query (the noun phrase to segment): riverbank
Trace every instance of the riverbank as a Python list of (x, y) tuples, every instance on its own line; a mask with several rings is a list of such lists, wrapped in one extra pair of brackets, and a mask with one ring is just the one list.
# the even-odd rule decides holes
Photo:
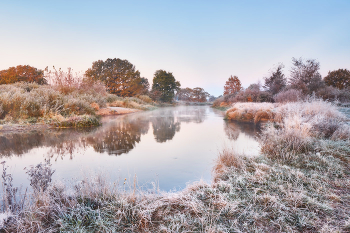
[(56, 116), (54, 118), (43, 121), (37, 120), (41, 123), (33, 123), (23, 122), (19, 124), (14, 123), (10, 123), (0, 124), (0, 133), (14, 133), (30, 131), (35, 130), (43, 130), (53, 128), (76, 128), (97, 126), (101, 125), (101, 117), (108, 116), (119, 115), (123, 115), (138, 112), (143, 110), (118, 107), (105, 107), (107, 108), (102, 108), (97, 111), (95, 115), (83, 115), (66, 117)]
[[(346, 117), (347, 108), (340, 107), (330, 102), (326, 102), (321, 100), (313, 99), (303, 101), (299, 102), (281, 103), (254, 103), (250, 102), (233, 104), (231, 108), (227, 109), (225, 118), (229, 120), (241, 122), (252, 122), (256, 123), (263, 122), (270, 122), (281, 123), (290, 113), (294, 114), (299, 113), (301, 118), (313, 116), (319, 114), (327, 114), (335, 119), (339, 118), (338, 110), (345, 113)], [(348, 121), (347, 117), (343, 118), (340, 120)]]
[(100, 125), (100, 116), (126, 114), (143, 110), (148, 110), (156, 108), (156, 104), (147, 96), (129, 97), (119, 97), (112, 94), (108, 94), (103, 86), (99, 84), (93, 83), (87, 86), (81, 86), (67, 90), (60, 87), (45, 85), (40, 85), (33, 83), (16, 83), (14, 84), (0, 85), (0, 131), (12, 131), (51, 127), (88, 127)]
[[(52, 183), (46, 188), (36, 187), (37, 191), (24, 199), (14, 201), (7, 193), (2, 217), (4, 230), (18, 232), (58, 231), (69, 232), (89, 231), (97, 232), (249, 232), (259, 231), (266, 232), (346, 232), (350, 230), (350, 202), (349, 163), (350, 157), (349, 126), (346, 126), (346, 118), (331, 104), (321, 101), (314, 101), (284, 108), (286, 113), (281, 122), (267, 123), (261, 134), (261, 156), (253, 156), (240, 154), (228, 149), (223, 149), (219, 154), (213, 169), (213, 180), (211, 184), (200, 182), (189, 185), (184, 190), (174, 193), (162, 193), (156, 188), (150, 191), (138, 190), (136, 180), (124, 180), (119, 184), (111, 184), (102, 177), (89, 178), (70, 187), (63, 184)], [(50, 170), (49, 164), (42, 164), (38, 169)], [(130, 187), (131, 192), (124, 192), (116, 187)], [(8, 190), (12, 191), (14, 187), (8, 185)], [(45, 175), (39, 180), (48, 180)], [(305, 110), (305, 105), (309, 106), (309, 112)]]

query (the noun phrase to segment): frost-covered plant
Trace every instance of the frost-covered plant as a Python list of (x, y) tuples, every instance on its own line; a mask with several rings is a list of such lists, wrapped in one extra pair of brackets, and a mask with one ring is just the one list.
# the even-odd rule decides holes
[(46, 158), (44, 163), (40, 163), (35, 166), (31, 166), (26, 172), (29, 176), (30, 184), (32, 187), (35, 193), (44, 192), (45, 192), (49, 185), (52, 180), (52, 176), (55, 171), (56, 170), (52, 170), (50, 162), (50, 160)]
[(346, 121), (346, 117), (339, 111), (335, 105), (329, 102), (313, 98), (311, 98), (301, 102), (287, 103), (273, 109), (275, 115), (275, 119), (278, 114), (280, 121), (268, 124), (267, 124), (261, 135), (262, 149), (263, 152), (270, 156), (282, 158), (291, 158), (291, 156), (300, 153), (305, 153), (311, 151), (315, 146), (314, 142), (318, 138), (326, 139), (333, 138), (343, 139), (350, 136), (349, 131), (344, 128), (344, 122)]
[(295, 102), (300, 101), (303, 99), (303, 95), (301, 90), (291, 89), (283, 91), (282, 91), (277, 94), (273, 97), (274, 101), (278, 103)]
[(12, 174), (8, 174), (7, 171), (8, 166), (4, 165), (7, 163), (5, 161), (1, 162), (1, 163), (3, 167), (2, 176), (1, 175), (2, 180), (3, 190), (3, 202), (2, 207), (3, 211), (14, 211), (18, 208), (18, 204), (16, 200), (16, 196), (18, 189), (18, 188), (13, 186), (13, 179)]
[(260, 122), (262, 120), (268, 120), (273, 118), (273, 114), (272, 110), (278, 105), (271, 103), (258, 103), (246, 102), (244, 103), (237, 103), (233, 104), (231, 108), (226, 112), (226, 118), (228, 119), (242, 121), (253, 121), (256, 123)]

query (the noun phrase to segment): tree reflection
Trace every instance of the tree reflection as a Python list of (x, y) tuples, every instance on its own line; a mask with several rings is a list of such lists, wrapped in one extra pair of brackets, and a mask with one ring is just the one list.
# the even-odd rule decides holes
[(185, 108), (180, 110), (179, 110), (178, 114), (179, 118), (178, 116), (180, 122), (184, 122), (188, 123), (191, 122), (198, 123), (202, 123), (205, 119), (207, 115), (206, 114), (206, 108)]
[(147, 133), (149, 129), (149, 120), (143, 120), (139, 118), (135, 119), (130, 119), (126, 118), (126, 119), (122, 121), (118, 121), (111, 124), (107, 127), (102, 128), (97, 132), (93, 135), (87, 137), (87, 142), (93, 147), (95, 151), (102, 153), (102, 152), (106, 152), (111, 155), (120, 155), (128, 152), (134, 148), (136, 144), (140, 142), (141, 135)]
[(11, 156), (12, 154), (21, 155), (26, 153), (31, 149), (42, 145), (45, 138), (43, 133), (39, 132), (29, 132), (31, 133), (22, 134), (18, 133), (5, 135), (0, 136), (0, 155), (3, 156)]
[(81, 130), (83, 129), (78, 130), (72, 129), (56, 130), (56, 129), (37, 131), (22, 132), (20, 133), (4, 134), (0, 136), (0, 156), (3, 157), (14, 155), (20, 156), (29, 152), (31, 149), (41, 147), (51, 147), (52, 154), (61, 154), (69, 148), (63, 144), (68, 142), (73, 143), (75, 148), (77, 137), (81, 137), (83, 135), (92, 131), (93, 129), (89, 128)]
[(153, 111), (115, 117), (103, 118), (103, 123), (102, 127), (81, 129), (57, 129), (9, 134), (4, 134), (0, 135), (0, 157), (8, 157), (14, 155), (20, 156), (29, 152), (31, 149), (41, 147), (49, 147), (49, 150), (45, 152), (51, 158), (56, 159), (64, 157), (68, 155), (71, 160), (76, 152), (84, 152), (88, 147), (92, 147), (97, 152), (101, 153), (105, 152), (111, 155), (119, 155), (130, 152), (141, 140), (141, 135), (147, 134), (149, 130), (150, 124), (152, 124), (154, 138), (156, 142), (163, 143), (173, 139), (176, 133), (180, 131), (182, 121), (185, 122), (201, 123), (205, 120), (207, 108), (195, 107), (179, 107), (175, 108), (166, 108)]
[(172, 140), (173, 136), (174, 138), (175, 132), (180, 132), (180, 122), (176, 121), (174, 116), (166, 116), (164, 117), (158, 117), (152, 118), (152, 124), (154, 137), (156, 141), (160, 143), (165, 142), (168, 140)]
[(226, 121), (224, 121), (224, 130), (229, 140), (237, 140), (241, 132), (243, 132), (247, 135), (254, 138), (254, 137), (258, 136), (258, 135), (261, 131), (260, 125), (256, 125), (251, 123), (239, 122), (241, 123)]
[(228, 138), (228, 139), (233, 140), (237, 140), (239, 136), (240, 132), (240, 130), (238, 126), (239, 125), (237, 125), (233, 122), (224, 121), (224, 130)]

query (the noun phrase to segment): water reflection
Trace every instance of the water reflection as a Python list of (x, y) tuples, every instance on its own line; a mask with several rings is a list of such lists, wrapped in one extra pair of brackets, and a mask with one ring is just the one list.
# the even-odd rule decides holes
[(53, 180), (68, 180), (72, 178), (82, 179), (88, 171), (102, 171), (113, 179), (127, 178), (131, 175), (137, 174), (140, 184), (156, 180), (159, 184), (161, 190), (170, 190), (174, 188), (184, 188), (187, 182), (197, 181), (202, 178), (210, 183), (212, 164), (223, 145), (234, 148), (238, 152), (253, 156), (258, 155), (259, 151), (259, 143), (254, 139), (259, 130), (252, 124), (240, 124), (223, 120), (223, 112), (204, 106), (188, 106), (182, 107), (164, 108), (148, 112), (141, 112), (128, 115), (102, 118), (103, 122), (101, 127), (77, 130), (73, 129), (48, 130), (9, 134), (0, 131), (0, 161), (5, 160), (11, 168), (17, 186), (21, 184), (29, 186), (23, 168), (39, 163), (46, 157), (51, 157), (55, 171)]
[(170, 110), (171, 109), (167, 109), (160, 112), (160, 115), (153, 116), (151, 119), (154, 137), (157, 142), (162, 143), (173, 139), (175, 133), (180, 131), (180, 127), (181, 123), (180, 119), (175, 117), (175, 112)]
[(178, 117), (181, 122), (185, 122), (188, 123), (192, 122), (197, 123), (202, 123), (206, 118), (207, 117), (206, 110), (205, 108), (197, 108), (194, 110), (186, 108), (182, 109), (181, 108), (178, 112)]
[(71, 129), (67, 129), (36, 131), (22, 133), (8, 134), (0, 135), (0, 157), (15, 155), (20, 156), (29, 152), (31, 149), (39, 147), (51, 147), (47, 155), (55, 160), (68, 154), (72, 160), (75, 151), (85, 150), (89, 145), (97, 152), (101, 153), (106, 152), (110, 155), (120, 155), (128, 152), (135, 148), (136, 144), (140, 142), (141, 136), (147, 134), (152, 124), (154, 138), (156, 142), (161, 143), (172, 140), (176, 133), (180, 131), (182, 122), (191, 123), (189, 122), (202, 123), (207, 116), (206, 108), (191, 108), (178, 108), (175, 112), (173, 108), (167, 108), (152, 112), (114, 117), (108, 117), (103, 119), (103, 126), (98, 128), (80, 129), (81, 130)]
[(136, 143), (139, 143), (141, 139), (141, 135), (143, 135), (147, 133), (149, 129), (149, 121), (140, 117), (132, 118), (127, 117), (123, 117), (123, 120), (119, 121), (113, 121), (106, 126), (101, 128), (94, 134), (87, 137), (86, 140), (93, 147), (95, 151), (101, 153), (106, 152), (110, 155), (120, 155), (124, 153), (127, 153), (135, 147)]
[(229, 140), (237, 140), (241, 132), (243, 132), (250, 137), (255, 138), (261, 131), (260, 125), (255, 125), (252, 123), (240, 123), (228, 121), (224, 121), (224, 130)]
[(51, 147), (58, 147), (54, 150), (58, 153), (63, 150), (68, 151), (73, 149), (69, 149), (69, 144), (77, 144), (76, 138), (81, 136), (94, 130), (90, 128), (89, 129), (75, 130), (71, 129), (59, 130), (52, 130), (34, 131), (8, 134), (8, 133), (0, 135), (0, 156), (3, 157), (14, 155), (20, 156), (29, 152), (31, 149), (44, 146)]

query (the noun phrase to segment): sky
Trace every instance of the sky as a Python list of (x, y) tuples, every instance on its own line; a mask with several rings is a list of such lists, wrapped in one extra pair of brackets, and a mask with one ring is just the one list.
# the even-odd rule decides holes
[(217, 96), (223, 94), (223, 87), (230, 75), (237, 75), (245, 87), (264, 79), (279, 62), (285, 65), (284, 73), (289, 76), (292, 58), (315, 59), (320, 62), (322, 76), (326, 76), (329, 71), (341, 68), (350, 69), (350, 0), (314, 1), (261, 0), (229, 1), (182, 0), (142, 1), (127, 0), (119, 1), (77, 1), (20, 1), (0, 0), (0, 70), (19, 65), (30, 65), (40, 69), (55, 67), (65, 69), (70, 67), (77, 72), (83, 72), (92, 66), (93, 61), (115, 58), (125, 59), (134, 64), (137, 70), (152, 83), (153, 76), (156, 70), (162, 69), (172, 73), (183, 87), (201, 87), (211, 94)]

